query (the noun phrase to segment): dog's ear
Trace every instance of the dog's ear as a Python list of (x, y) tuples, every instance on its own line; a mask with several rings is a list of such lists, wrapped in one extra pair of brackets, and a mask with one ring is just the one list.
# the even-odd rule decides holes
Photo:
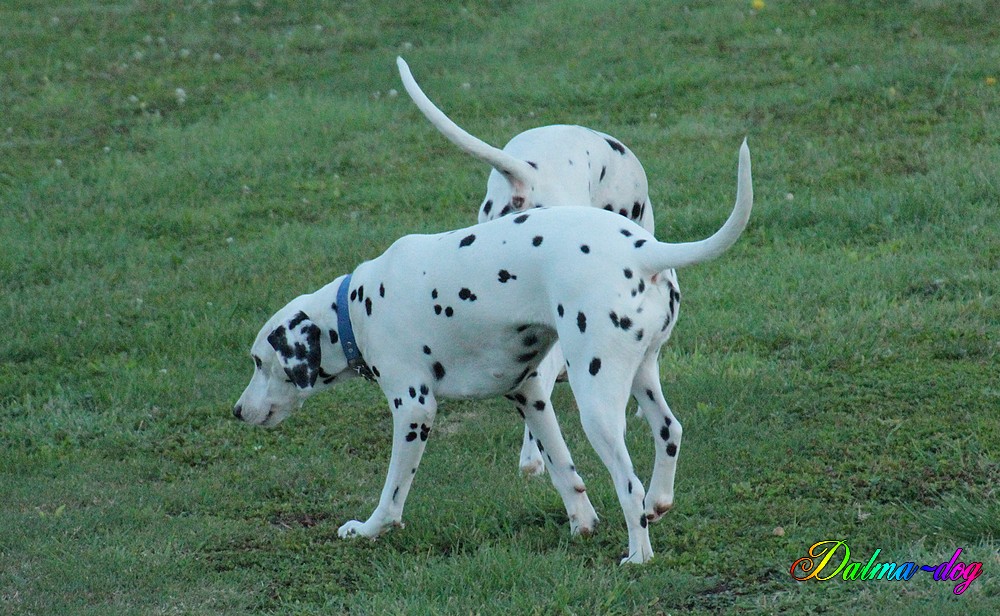
[(268, 335), (267, 340), (276, 353), (288, 379), (300, 389), (308, 389), (314, 386), (321, 370), (321, 329), (303, 312), (299, 311), (284, 323), (278, 326)]

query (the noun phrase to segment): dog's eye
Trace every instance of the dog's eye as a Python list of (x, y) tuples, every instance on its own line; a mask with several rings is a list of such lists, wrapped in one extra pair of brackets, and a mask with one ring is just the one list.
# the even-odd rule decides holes
[(256, 368), (261, 370), (262, 366), (262, 361), (260, 357), (255, 355), (252, 356)]

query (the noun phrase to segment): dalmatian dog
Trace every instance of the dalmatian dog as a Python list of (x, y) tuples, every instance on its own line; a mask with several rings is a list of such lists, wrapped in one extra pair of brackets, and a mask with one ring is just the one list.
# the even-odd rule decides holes
[[(511, 139), (503, 149), (497, 149), (468, 133), (449, 118), (429, 99), (418, 85), (405, 61), (398, 56), (397, 66), (405, 89), (420, 111), (443, 135), (461, 149), (492, 166), (486, 193), (479, 210), (479, 223), (537, 207), (547, 207), (588, 205), (617, 213), (636, 222), (652, 234), (654, 230), (653, 209), (649, 199), (647, 177), (637, 157), (617, 139), (586, 127), (565, 125), (543, 126), (523, 132)], [(519, 466), (526, 475), (535, 475), (544, 472), (543, 458), (526, 425), (520, 456)], [(543, 386), (551, 388), (564, 369), (564, 358), (557, 343), (538, 369)], [(674, 271), (664, 273), (679, 290)]]
[[(233, 409), (235, 416), (255, 425), (275, 426), (316, 393), (361, 373), (380, 385), (393, 415), (393, 441), (387, 477), (375, 510), (366, 521), (349, 521), (339, 528), (339, 536), (375, 538), (402, 522), (402, 510), (434, 423), (439, 399), (507, 396), (523, 417), (544, 456), (550, 476), (566, 507), (572, 534), (590, 534), (598, 520), (558, 426), (547, 389), (537, 370), (555, 341), (560, 343), (584, 431), (611, 476), (628, 526), (628, 552), (622, 562), (643, 563), (653, 557), (647, 525), (672, 505), (674, 472), (682, 433), (661, 392), (658, 362), (659, 350), (672, 331), (678, 294), (675, 284), (661, 272), (717, 258), (735, 242), (747, 224), (752, 206), (750, 155), (745, 142), (740, 150), (736, 205), (724, 225), (708, 239), (687, 243), (660, 243), (644, 228), (615, 214), (589, 207), (541, 208), (443, 234), (403, 236), (381, 255), (316, 291), (296, 298), (271, 316), (250, 347), (255, 373)], [(625, 441), (625, 407), (630, 395), (637, 399), (656, 442), (654, 466), (648, 493), (634, 471)]]

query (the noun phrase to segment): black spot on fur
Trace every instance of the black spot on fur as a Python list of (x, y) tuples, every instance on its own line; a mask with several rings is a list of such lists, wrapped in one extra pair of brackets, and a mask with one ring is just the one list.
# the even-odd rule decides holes
[(417, 395), (416, 388), (411, 386), (408, 391), (409, 395), (411, 399), (416, 398)]
[(429, 393), (429, 387), (425, 384), (421, 384), (419, 389), (420, 393), (424, 395), (428, 395)]
[(546, 403), (542, 400), (537, 400), (533, 405), (536, 410), (540, 411), (544, 411), (546, 407)]
[(629, 480), (627, 487), (628, 492), (630, 495), (633, 491), (633, 485), (631, 480)]
[(646, 389), (645, 393), (647, 397), (650, 401), (655, 402), (654, 392), (650, 389)]
[(478, 297), (467, 288), (462, 288), (459, 292), (459, 298), (466, 301), (475, 301)]
[(581, 333), (584, 333), (586, 329), (586, 316), (583, 312), (578, 312), (577, 319), (577, 324), (579, 329)]
[(304, 321), (308, 319), (307, 315), (304, 312), (300, 311), (288, 322), (287, 326), (289, 330), (293, 329)]
[(639, 202), (634, 202), (631, 213), (631, 218), (635, 220), (640, 217), (642, 204)]
[(399, 409), (403, 402), (401, 398), (395, 398), (393, 401), (394, 408)]
[(534, 162), (528, 161), (526, 161), (528, 165), (537, 170), (538, 169), (538, 165)]
[(422, 350), (424, 354), (429, 355), (431, 354), (431, 350), (428, 345), (424, 345)]
[(591, 362), (589, 366), (589, 371), (591, 375), (595, 376), (599, 373), (601, 366), (601, 361), (598, 357), (594, 357)]
[(426, 441), (429, 435), (430, 430), (430, 426), (424, 425), (426, 424), (421, 424), (420, 437), (421, 441)]
[(444, 377), (446, 372), (444, 368), (440, 362), (435, 362), (432, 367), (433, 373), (436, 380), (440, 380)]
[(612, 212), (614, 211), (613, 205), (612, 204), (608, 204), (604, 206), (603, 209), (607, 211)]
[(392, 498), (393, 502), (395, 502), (399, 491), (399, 486), (396, 486), (393, 492)]
[(436, 315), (440, 315), (441, 314), (443, 309), (442, 306), (439, 305), (435, 305), (434, 307), (434, 311)]
[(503, 269), (498, 272), (498, 279), (500, 283), (505, 283), (511, 280), (516, 280), (518, 276), (510, 274), (507, 270)]
[(532, 241), (532, 245), (536, 247), (540, 246), (541, 245), (543, 241), (543, 237), (541, 236), (535, 236)]
[(634, 275), (632, 270), (629, 268), (625, 268), (623, 271), (624, 275), (626, 279), (631, 279)]
[(517, 357), (517, 361), (520, 363), (530, 362), (532, 360), (538, 355), (538, 351), (533, 351), (528, 353), (523, 354)]
[(466, 247), (470, 245), (475, 241), (476, 237), (473, 233), (463, 238), (460, 242), (459, 247)]
[(627, 237), (631, 237), (633, 235), (632, 234), (629, 230), (625, 229), (621, 229), (620, 232), (623, 236)]
[(415, 440), (416, 440), (417, 436), (418, 436), (416, 432), (412, 431), (407, 434), (405, 438), (407, 442), (411, 442)]
[(385, 297), (385, 289), (384, 284), (380, 283), (379, 290), (379, 296), (383, 298)]
[(618, 212), (622, 217), (624, 217), (628, 218), (628, 210), (624, 208), (620, 208)]
[(434, 289), (432, 289), (432, 291), (431, 295), (432, 299), (437, 299), (438, 295), (438, 292), (436, 288)]
[(445, 308), (444, 312), (446, 317), (451, 317), (454, 315), (454, 311), (452, 307), (451, 308), (450, 306)]
[(331, 329), (328, 333), (329, 333), (329, 339), (331, 344), (337, 344), (339, 341), (339, 336), (336, 330)]
[(636, 341), (640, 341), (643, 339), (644, 335), (644, 331), (643, 329), (639, 329), (636, 333)]
[(677, 452), (677, 448), (676, 444), (668, 443), (666, 447), (666, 452), (668, 456), (672, 457), (676, 456)]
[(640, 525), (642, 528), (646, 528), (648, 526), (648, 522), (646, 516), (645, 518), (645, 514), (644, 514), (640, 516)]
[(493, 205), (493, 201), (491, 200), (487, 200), (483, 205), (482, 210), (485, 215), (489, 214), (491, 210)]
[(626, 153), (624, 146), (620, 143), (612, 139), (606, 138), (606, 140), (610, 147), (621, 155), (625, 155)]
[(506, 204), (502, 209), (499, 214), (500, 217), (506, 216), (508, 214), (513, 211), (514, 211), (514, 209), (510, 204)]
[(606, 173), (606, 166), (602, 166), (602, 169), (600, 174), (599, 181), (603, 181), (604, 178)]
[(365, 308), (367, 316), (371, 316), (372, 312), (372, 302), (370, 297), (365, 299)]
[(669, 427), (665, 426), (661, 428), (660, 435), (661, 439), (665, 441), (669, 441), (670, 435)]
[(589, 246), (584, 244), (584, 245), (579, 246), (582, 253), (587, 254), (591, 251), (590, 250)]
[(639, 248), (643, 246), (646, 242), (646, 240), (644, 239), (638, 239), (634, 244), (635, 248)]
[(557, 313), (559, 317), (563, 317), (564, 315), (564, 308), (562, 304), (558, 304), (557, 307)]
[(527, 214), (523, 214), (514, 218), (513, 221), (515, 224), (519, 224), (524, 223), (527, 219), (528, 221), (529, 215)]

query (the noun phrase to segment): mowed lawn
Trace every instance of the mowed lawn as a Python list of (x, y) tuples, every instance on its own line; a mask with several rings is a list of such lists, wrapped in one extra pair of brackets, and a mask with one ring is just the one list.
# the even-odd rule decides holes
[[(1000, 614), (1000, 21), (990, 0), (863, 2), (751, 1), (335, 2), (276, 0), (4, 1), (0, 12), (0, 614), (614, 614)], [(439, 136), (404, 94), (394, 63), (403, 54), (423, 88), (458, 123), (497, 146), (534, 125), (572, 122), (613, 134), (637, 153), (649, 176), (659, 239), (699, 240), (721, 225), (733, 203), (738, 145), (746, 135), (752, 151), (756, 202), (749, 229), (723, 259), (682, 271), (683, 313), (661, 360), (663, 390), (684, 427), (674, 510), (650, 528), (656, 559), (643, 567), (619, 567), (627, 533), (609, 475), (585, 439), (567, 385), (554, 394), (561, 425), (602, 522), (593, 538), (571, 538), (565, 512), (547, 477), (524, 479), (516, 467), (523, 424), (505, 400), (443, 402), (399, 530), (373, 542), (339, 540), (339, 524), (371, 513), (388, 465), (392, 416), (377, 386), (358, 380), (314, 398), (276, 430), (236, 422), (230, 410), (252, 373), (249, 346), (266, 319), (287, 301), (378, 255), (402, 234), (446, 231), (474, 223), (488, 170)], [(982, 562), (980, 574), (961, 595), (923, 570), (908, 580), (852, 580), (833, 574), (843, 549), (816, 580), (795, 581), (789, 569), (819, 541), (845, 540), (855, 562), (937, 564)], [(650, 477), (654, 442), (630, 404), (628, 442), (639, 477)]]

